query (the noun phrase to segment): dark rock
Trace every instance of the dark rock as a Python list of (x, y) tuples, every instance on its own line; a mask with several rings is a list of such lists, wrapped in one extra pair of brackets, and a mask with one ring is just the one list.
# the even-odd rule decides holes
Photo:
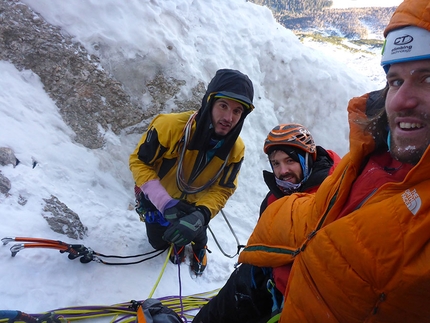
[(20, 161), (17, 159), (15, 155), (13, 150), (10, 148), (4, 147), (0, 147), (0, 165), (5, 166), (8, 164), (12, 164), (13, 166), (14, 167), (19, 164)]
[(46, 203), (43, 209), (44, 213), (41, 215), (46, 219), (52, 230), (58, 233), (63, 234), (70, 238), (77, 239), (83, 239), (87, 232), (87, 228), (82, 223), (78, 215), (67, 207), (64, 203), (60, 202), (58, 198), (52, 195), (50, 199), (43, 199)]
[(11, 188), (11, 184), (10, 180), (6, 177), (0, 172), (0, 193), (6, 194), (7, 195)]

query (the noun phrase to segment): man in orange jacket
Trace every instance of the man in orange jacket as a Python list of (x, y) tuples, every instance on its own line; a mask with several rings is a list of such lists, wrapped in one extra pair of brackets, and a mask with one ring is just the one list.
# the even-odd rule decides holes
[[(331, 174), (340, 160), (339, 156), (334, 152), (315, 145), (313, 138), (308, 129), (299, 124), (292, 123), (278, 125), (269, 132), (264, 144), (264, 151), (267, 155), (273, 172), (263, 171), (263, 178), (269, 189), (267, 194), (260, 207), (260, 215), (273, 202), (280, 198), (296, 192), (306, 192), (311, 193), (316, 191), (323, 180)], [(278, 304), (278, 299), (282, 300), (282, 295), (285, 289), (286, 281), (285, 276), (289, 273), (290, 265), (274, 268), (262, 268), (246, 264), (242, 264), (235, 270), (219, 293), (206, 305), (201, 309), (194, 319), (194, 323), (233, 323), (237, 322), (248, 323), (260, 322), (271, 316), (274, 298)], [(273, 287), (270, 292), (267, 288), (267, 283)]]
[[(429, 196), (430, 174), (430, 37), (430, 0), (405, 0), (396, 10), (384, 32), (386, 39), (382, 59), (382, 66), (386, 72), (387, 87), (382, 93), (382, 97), (374, 101), (374, 93), (351, 99), (348, 107), (350, 130), (350, 151), (342, 160), (331, 176), (327, 177), (315, 195), (296, 194), (277, 200), (265, 210), (238, 261), (263, 266), (277, 267), (292, 263), (280, 318), (280, 323), (303, 322), (430, 322), (430, 308), (427, 303), (430, 298), (430, 200)], [(374, 102), (386, 104), (374, 106)]]

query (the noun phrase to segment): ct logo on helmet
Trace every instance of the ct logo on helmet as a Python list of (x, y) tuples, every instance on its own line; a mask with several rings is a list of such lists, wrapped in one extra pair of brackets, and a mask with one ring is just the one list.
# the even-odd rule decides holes
[(403, 35), (405, 36), (398, 37), (394, 40), (394, 44), (397, 45), (405, 45), (410, 43), (415, 39), (412, 36), (408, 35)]
[(308, 130), (304, 128), (300, 128), (299, 131), (299, 132), (305, 136), (309, 136), (311, 135), (309, 130)]

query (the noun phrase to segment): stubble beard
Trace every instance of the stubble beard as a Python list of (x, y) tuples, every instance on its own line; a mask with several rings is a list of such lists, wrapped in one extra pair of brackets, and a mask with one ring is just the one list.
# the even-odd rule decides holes
[(430, 136), (428, 133), (424, 138), (420, 138), (421, 143), (417, 143), (417, 139), (412, 140), (408, 138), (399, 137), (395, 139), (391, 131), (389, 140), (391, 144), (390, 151), (392, 157), (397, 160), (403, 163), (408, 163), (414, 165), (418, 163), (422, 157), (430, 143)]

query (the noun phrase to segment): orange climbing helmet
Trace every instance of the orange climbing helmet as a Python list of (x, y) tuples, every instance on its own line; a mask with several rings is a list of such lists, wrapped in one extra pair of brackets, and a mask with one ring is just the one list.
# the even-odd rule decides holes
[(316, 150), (316, 146), (312, 136), (308, 129), (302, 125), (294, 123), (287, 124), (281, 124), (273, 128), (269, 133), (265, 141), (264, 146), (264, 151), (267, 155), (275, 146), (289, 146), (296, 147), (306, 152), (311, 156), (313, 161), (315, 161), (317, 156)]

